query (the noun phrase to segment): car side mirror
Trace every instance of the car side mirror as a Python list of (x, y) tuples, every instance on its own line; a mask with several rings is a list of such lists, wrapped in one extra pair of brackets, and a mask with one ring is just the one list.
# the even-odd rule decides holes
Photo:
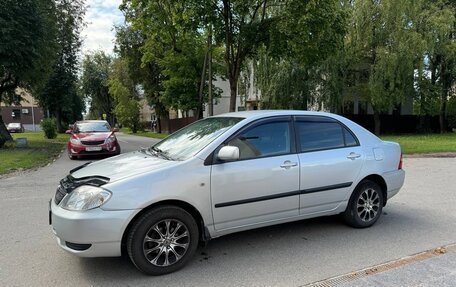
[(117, 128), (112, 128), (112, 130), (111, 128), (112, 132), (119, 132), (119, 129)]
[(65, 133), (68, 134), (72, 134), (72, 130), (66, 130)]
[(219, 151), (217, 155), (217, 158), (223, 161), (231, 161), (238, 160), (240, 156), (239, 148), (235, 146), (223, 146)]

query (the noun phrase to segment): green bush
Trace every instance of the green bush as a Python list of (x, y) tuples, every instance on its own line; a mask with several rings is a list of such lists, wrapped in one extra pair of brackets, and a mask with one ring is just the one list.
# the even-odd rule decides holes
[(47, 119), (43, 119), (41, 123), (41, 127), (43, 130), (45, 134), (45, 137), (49, 139), (53, 139), (57, 137), (57, 126), (55, 118), (45, 118)]
[(141, 121), (140, 123), (139, 121), (138, 130), (139, 131), (144, 131), (148, 129), (150, 129), (150, 122), (145, 121)]

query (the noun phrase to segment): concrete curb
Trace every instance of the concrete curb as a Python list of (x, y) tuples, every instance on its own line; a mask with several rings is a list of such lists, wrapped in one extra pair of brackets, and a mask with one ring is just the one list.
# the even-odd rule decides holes
[(333, 287), (349, 283), (362, 278), (372, 275), (384, 272), (390, 270), (402, 267), (415, 262), (418, 262), (443, 255), (450, 252), (456, 252), (456, 243), (446, 245), (412, 255), (408, 256), (402, 258), (377, 265), (366, 268), (346, 274), (341, 275), (330, 278), (302, 286), (303, 287)]

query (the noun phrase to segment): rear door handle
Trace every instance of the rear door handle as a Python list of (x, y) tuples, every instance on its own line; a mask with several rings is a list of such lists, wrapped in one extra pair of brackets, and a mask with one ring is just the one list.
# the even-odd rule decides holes
[(287, 160), (288, 161), (286, 161), (281, 165), (279, 166), (282, 168), (288, 169), (292, 167), (297, 166), (297, 163), (296, 162), (292, 162)]
[(355, 160), (357, 158), (361, 157), (361, 155), (359, 154), (357, 154), (353, 152), (351, 152), (347, 157), (348, 159)]

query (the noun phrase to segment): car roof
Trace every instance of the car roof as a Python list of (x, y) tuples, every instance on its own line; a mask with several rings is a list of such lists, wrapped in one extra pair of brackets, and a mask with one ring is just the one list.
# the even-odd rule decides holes
[(252, 111), (246, 111), (226, 113), (215, 116), (216, 117), (237, 117), (249, 119), (260, 118), (274, 116), (284, 116), (295, 115), (299, 116), (299, 115), (322, 116), (327, 116), (334, 117), (334, 114), (329, 113), (325, 112), (310, 111), (294, 110), (254, 110)]
[(78, 121), (75, 123), (89, 123), (93, 122), (91, 123), (100, 122), (105, 123), (108, 121), (104, 120), (81, 120), (83, 121)]

